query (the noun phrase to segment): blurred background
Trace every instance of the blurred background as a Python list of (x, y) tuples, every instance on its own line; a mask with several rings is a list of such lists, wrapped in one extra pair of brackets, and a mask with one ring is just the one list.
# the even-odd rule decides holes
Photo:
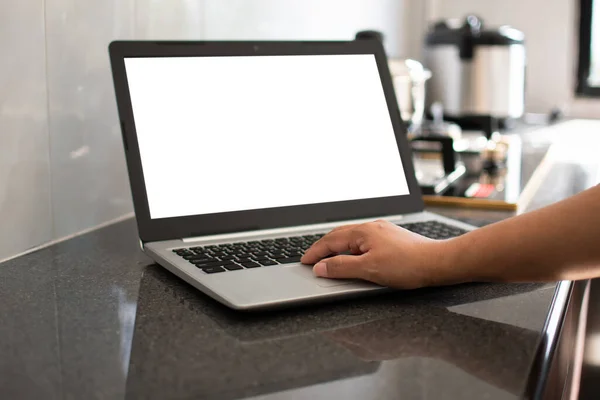
[[(118, 123), (107, 50), (109, 42), (116, 39), (207, 39), (353, 39), (357, 31), (368, 29), (380, 31), (385, 35), (385, 46), (389, 57), (423, 59), (425, 35), (430, 24), (443, 18), (462, 18), (475, 13), (489, 26), (511, 25), (524, 33), (527, 52), (525, 111), (532, 113), (545, 113), (557, 108), (570, 117), (599, 117), (600, 110), (600, 1), (579, 0), (353, 0), (14, 0), (0, 2), (0, 49), (4, 50), (0, 63), (0, 228), (0, 261), (35, 247), (131, 215), (132, 207)], [(585, 10), (584, 20), (593, 20), (587, 40), (580, 42), (581, 10)], [(586, 65), (581, 67), (581, 52), (587, 54)]]

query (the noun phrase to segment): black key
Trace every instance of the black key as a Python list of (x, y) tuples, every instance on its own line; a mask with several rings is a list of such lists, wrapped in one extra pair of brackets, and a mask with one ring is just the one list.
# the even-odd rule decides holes
[(199, 250), (203, 250), (204, 248), (200, 246), (196, 247), (193, 247), (189, 249), (191, 250), (195, 250), (193, 251)]
[(268, 260), (269, 259), (266, 255), (264, 256), (257, 256), (253, 257), (254, 260), (259, 262), (264, 260)]
[(212, 262), (219, 261), (213, 258), (208, 258), (204, 257), (206, 258), (194, 258), (187, 260), (190, 262), (196, 265), (196, 264), (200, 263), (199, 264)]
[(237, 262), (244, 263), (249, 262), (253, 262), (253, 259), (249, 257), (246, 257), (242, 258), (238, 257), (235, 261)]
[(288, 253), (289, 257), (302, 257), (303, 253), (301, 252), (296, 252), (292, 253)]
[(276, 241), (274, 242), (279, 243), (283, 243), (288, 242), (288, 238), (279, 238), (274, 240)]
[(260, 260), (259, 263), (263, 266), (269, 266), (278, 265), (278, 262), (272, 260), (266, 259), (264, 260)]
[(243, 267), (237, 264), (233, 263), (231, 264), (227, 264), (222, 267), (229, 271), (242, 270), (243, 268)]
[(172, 251), (176, 253), (188, 250), (186, 249), (180, 248), (178, 249), (173, 249)]
[(301, 258), (302, 257), (297, 256), (298, 257), (292, 257), (279, 259), (275, 259), (280, 263), (282, 264), (299, 263)]
[(207, 256), (203, 255), (191, 254), (186, 254), (181, 257), (187, 260), (192, 260), (201, 258), (205, 258)]
[(194, 259), (211, 258), (215, 258), (211, 255), (213, 254), (203, 253), (199, 254), (193, 253), (195, 254), (191, 254), (184, 256), (190, 259)]
[(227, 254), (221, 251), (214, 251), (213, 250), (212, 255), (217, 257), (224, 256)]
[(428, 222), (404, 224), (399, 226), (403, 227), (403, 228), (422, 235), (434, 239), (445, 239), (453, 237), (458, 236), (465, 233), (462, 229), (453, 227), (436, 221), (428, 221)]
[(224, 256), (220, 256), (219, 259), (224, 261), (228, 261), (236, 259), (235, 258), (235, 257), (231, 255), (226, 255)]
[(252, 257), (252, 255), (247, 253), (237, 253), (239, 254), (235, 254), (237, 258), (248, 258)]
[(261, 266), (260, 264), (253, 262), (243, 262), (240, 264), (246, 268), (256, 268)]
[(192, 262), (195, 266), (202, 269), (207, 268), (219, 266), (225, 264), (229, 263), (225, 261), (210, 261), (208, 262)]
[(227, 271), (223, 268), (221, 267), (209, 267), (205, 268), (202, 268), (203, 271), (208, 274), (211, 274), (223, 272)]
[(257, 241), (250, 241), (246, 243), (254, 245), (256, 244), (258, 244), (261, 242)]
[(267, 252), (263, 251), (259, 251), (257, 252), (253, 252), (253, 256), (263, 256), (267, 254)]

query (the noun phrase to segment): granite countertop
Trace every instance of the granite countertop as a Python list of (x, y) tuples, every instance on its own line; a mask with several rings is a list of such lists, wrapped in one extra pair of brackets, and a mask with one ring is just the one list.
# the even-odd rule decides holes
[[(139, 249), (134, 220), (128, 220), (0, 264), (0, 399), (237, 399), (313, 399), (328, 398), (369, 399), (513, 399), (523, 397), (535, 376), (531, 373), (557, 284), (478, 284), (392, 293), (373, 297), (267, 313), (241, 313), (228, 310), (150, 261)], [(446, 215), (468, 218), (472, 222), (501, 219), (508, 214), (441, 210)]]
[(254, 396), (261, 398), (331, 398), (338, 395), (356, 399), (419, 398), (518, 398), (523, 394), (554, 290), (555, 284), (490, 285), (480, 284), (405, 292), (271, 313), (247, 314), (231, 311), (210, 299), (149, 260), (138, 249), (135, 224), (129, 220), (2, 264), (0, 302), (2, 348), (0, 390), (4, 398), (37, 399), (80, 398), (157, 398), (233, 399)]

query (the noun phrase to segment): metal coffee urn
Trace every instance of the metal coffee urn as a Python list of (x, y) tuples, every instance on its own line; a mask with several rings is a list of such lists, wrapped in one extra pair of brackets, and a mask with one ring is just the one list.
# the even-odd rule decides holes
[(481, 129), (485, 131), (492, 129), (494, 124), (505, 126), (515, 119), (520, 118), (524, 111), (526, 55), (524, 35), (521, 31), (505, 26), (494, 29), (485, 29), (482, 19), (470, 14), (464, 21), (446, 20), (435, 23), (426, 36), (425, 53), (425, 66), (432, 71), (432, 77), (427, 86), (427, 109), (432, 103), (442, 103), (447, 119), (458, 124), (465, 129)]

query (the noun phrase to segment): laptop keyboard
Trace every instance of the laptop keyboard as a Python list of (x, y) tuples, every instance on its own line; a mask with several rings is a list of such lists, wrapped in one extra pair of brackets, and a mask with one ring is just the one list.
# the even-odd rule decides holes
[[(299, 263), (304, 252), (315, 242), (325, 234), (297, 236), (226, 244), (179, 248), (172, 251), (198, 268), (209, 274), (272, 266), (283, 264)], [(412, 223), (398, 225), (408, 230), (432, 239), (443, 240), (466, 233), (465, 230), (435, 221)]]

